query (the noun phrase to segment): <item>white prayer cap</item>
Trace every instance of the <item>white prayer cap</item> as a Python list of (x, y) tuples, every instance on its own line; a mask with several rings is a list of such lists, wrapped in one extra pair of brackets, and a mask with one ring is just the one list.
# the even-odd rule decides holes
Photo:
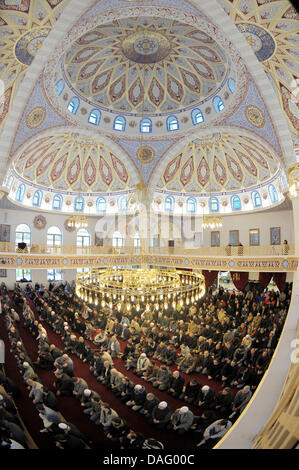
[(207, 385), (206, 385), (202, 387), (203, 392), (204, 391), (208, 391), (210, 387)]
[(86, 396), (90, 396), (91, 394), (91, 390), (87, 389), (84, 390), (84, 395)]
[(29, 363), (28, 362), (24, 362), (23, 365), (23, 367), (27, 368), (28, 366), (29, 368)]
[(159, 404), (159, 407), (163, 409), (167, 407), (167, 402), (163, 401), (162, 400)]
[(17, 346), (22, 346), (22, 342), (20, 341), (18, 341), (17, 344)]
[(68, 322), (65, 322), (63, 323), (65, 327), (66, 326), (68, 325)]
[(183, 413), (187, 413), (189, 410), (190, 409), (186, 406), (184, 406), (180, 408), (180, 411)]
[(0, 401), (4, 400), (3, 399), (3, 395), (0, 394)]
[(141, 356), (139, 357), (146, 357), (146, 354), (145, 353), (141, 353)]
[(142, 389), (142, 385), (138, 384), (136, 385), (135, 386), (136, 391), (137, 390), (141, 390)]
[(63, 423), (59, 423), (58, 427), (63, 430), (65, 430), (69, 429), (69, 426), (65, 423), (61, 422)]

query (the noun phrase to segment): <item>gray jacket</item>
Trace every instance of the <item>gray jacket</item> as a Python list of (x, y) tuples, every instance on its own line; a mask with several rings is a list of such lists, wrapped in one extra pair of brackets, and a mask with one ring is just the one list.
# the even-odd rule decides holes
[(187, 411), (189, 412), (183, 413), (179, 413), (180, 409), (176, 409), (172, 417), (172, 424), (177, 426), (177, 428), (185, 429), (186, 431), (190, 429), (190, 428), (193, 423), (194, 416), (191, 410)]

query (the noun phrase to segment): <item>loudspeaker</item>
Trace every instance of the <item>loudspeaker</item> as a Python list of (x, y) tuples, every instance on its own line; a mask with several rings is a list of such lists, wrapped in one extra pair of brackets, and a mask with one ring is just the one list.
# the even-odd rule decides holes
[(25, 242), (21, 242), (19, 243), (18, 244), (18, 248), (24, 250), (26, 248), (27, 244)]

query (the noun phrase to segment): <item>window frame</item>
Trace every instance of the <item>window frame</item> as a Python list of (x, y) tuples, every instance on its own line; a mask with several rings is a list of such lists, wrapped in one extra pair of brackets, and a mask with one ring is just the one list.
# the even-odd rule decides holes
[[(204, 122), (204, 117), (202, 111), (198, 108), (196, 108), (191, 111), (191, 117), (193, 125), (196, 125), (201, 123)], [(201, 118), (202, 119), (198, 121), (196, 118), (199, 114)]]
[[(55, 210), (60, 210), (62, 209), (63, 199), (61, 195), (60, 194), (56, 194), (53, 196), (52, 205), (52, 209)], [(59, 207), (54, 207), (55, 201), (56, 201), (59, 200)]]
[[(75, 198), (74, 203), (74, 211), (77, 212), (84, 212), (85, 205), (85, 201), (83, 197), (81, 196), (79, 196)], [(79, 203), (81, 204), (80, 208), (77, 207), (78, 202)]]
[[(35, 207), (40, 207), (41, 205), (42, 200), (43, 196), (43, 194), (41, 190), (36, 190), (34, 193), (32, 200), (32, 205)], [(38, 196), (38, 201), (36, 204), (35, 199), (35, 198), (38, 193), (39, 198)]]
[[(151, 119), (147, 118), (145, 118), (140, 121), (140, 132), (143, 133), (151, 133), (152, 131), (152, 123)], [(143, 127), (145, 122), (146, 122), (149, 124), (145, 126), (144, 129), (149, 129), (147, 130), (143, 130)]]
[[(65, 87), (65, 84), (63, 79), (59, 79), (55, 85), (55, 88), (57, 92), (57, 95), (60, 96), (63, 91)], [(59, 85), (62, 84), (62, 86)]]
[(67, 108), (69, 112), (75, 115), (77, 112), (80, 105), (80, 99), (78, 97), (74, 96), (69, 102)]
[[(251, 195), (252, 200), (254, 208), (258, 207), (262, 207), (262, 199), (260, 195), (259, 191), (256, 190), (252, 192)], [(256, 198), (258, 198), (258, 199), (260, 203), (261, 204), (257, 204), (256, 202)]]
[[(119, 131), (120, 132), (124, 132), (126, 127), (126, 119), (121, 115), (119, 115), (115, 117), (113, 124), (113, 130)], [(118, 126), (122, 127), (120, 128), (116, 127)], [(118, 121), (120, 122), (117, 122)]]
[[(192, 214), (196, 213), (197, 207), (197, 203), (195, 198), (193, 197), (189, 197), (186, 202), (186, 211), (189, 213), (194, 213)], [(190, 211), (189, 205), (192, 200), (193, 204), (193, 208), (195, 209), (191, 210)]]
[[(103, 197), (99, 197), (96, 202), (96, 208), (97, 212), (106, 212), (107, 208), (107, 202), (105, 198)], [(103, 210), (99, 209), (99, 203), (102, 202), (103, 202), (105, 206), (105, 208)]]
[[(173, 212), (175, 207), (175, 201), (174, 197), (169, 195), (169, 196), (166, 197), (164, 203), (164, 208), (165, 212)], [(170, 206), (169, 208), (167, 207), (169, 200), (170, 202)]]
[[(172, 131), (179, 130), (179, 121), (177, 117), (173, 115), (167, 117), (166, 123), (167, 131)], [(176, 127), (173, 127), (174, 123), (176, 124)]]
[[(231, 198), (231, 207), (233, 211), (238, 211), (242, 210), (242, 205), (240, 197), (237, 195), (233, 195)], [(239, 207), (235, 207), (235, 203), (237, 200)]]
[[(213, 98), (213, 104), (215, 109), (217, 113), (222, 111), (224, 109), (224, 105), (223, 101), (220, 96), (219, 97), (218, 95)], [(220, 107), (221, 105), (221, 109)]]
[(17, 189), (15, 198), (17, 202), (22, 202), (24, 198), (25, 192), (25, 186), (22, 182), (18, 187), (18, 189)]
[[(15, 271), (16, 278), (16, 282), (32, 282), (32, 270), (27, 268), (17, 268)], [(30, 279), (25, 281), (21, 281), (21, 279), (25, 278), (24, 273), (27, 271), (30, 275)], [(22, 276), (19, 276), (19, 280), (17, 274), (18, 270), (20, 273), (20, 271), (22, 272)]]
[[(215, 196), (211, 196), (209, 202), (209, 209), (211, 213), (218, 213), (220, 208), (219, 199)], [(217, 207), (217, 209), (216, 210), (212, 208), (213, 204), (214, 203), (215, 203)]]
[[(101, 118), (101, 111), (97, 109), (94, 109), (90, 111), (88, 119), (88, 123), (92, 124), (93, 125), (98, 126), (100, 122)], [(91, 117), (93, 114), (95, 117), (95, 122), (92, 122)]]

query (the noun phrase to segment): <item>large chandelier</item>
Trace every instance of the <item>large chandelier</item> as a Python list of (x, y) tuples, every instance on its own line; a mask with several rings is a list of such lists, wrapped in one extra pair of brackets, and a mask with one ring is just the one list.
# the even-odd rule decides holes
[(77, 229), (84, 228), (88, 227), (88, 220), (86, 216), (81, 216), (76, 215), (72, 216), (67, 219), (67, 226), (72, 229), (75, 228)]
[(203, 217), (203, 221), (202, 226), (204, 229), (208, 229), (213, 230), (219, 228), (221, 228), (223, 224), (221, 216), (213, 216), (209, 215)]
[(141, 267), (135, 269), (131, 268), (109, 269), (92, 269), (88, 272), (77, 275), (76, 286), (76, 292), (77, 296), (93, 305), (104, 307), (130, 310), (134, 306), (137, 311), (141, 310), (148, 310), (151, 308), (162, 309), (166, 309), (171, 305), (174, 309), (180, 304), (181, 306), (196, 302), (205, 294), (205, 283), (204, 276), (198, 272), (187, 272), (164, 268), (151, 268)]

